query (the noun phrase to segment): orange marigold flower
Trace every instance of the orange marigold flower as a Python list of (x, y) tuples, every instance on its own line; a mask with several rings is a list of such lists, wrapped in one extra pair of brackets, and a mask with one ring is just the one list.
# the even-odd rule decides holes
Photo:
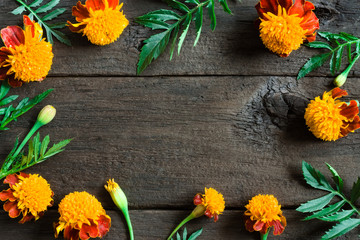
[(212, 188), (205, 188), (205, 194), (196, 194), (194, 198), (194, 204), (197, 205), (201, 205), (205, 207), (205, 215), (210, 218), (214, 217), (214, 219), (215, 223), (218, 219), (218, 216), (223, 213), (223, 212), (225, 208), (225, 203), (223, 195)]
[(309, 103), (306, 109), (304, 118), (309, 129), (314, 135), (316, 137), (326, 141), (334, 141), (345, 136), (359, 128), (360, 128), (360, 119), (358, 115), (359, 111), (359, 105), (358, 101), (352, 100), (348, 103), (343, 102), (337, 99), (339, 98), (348, 95), (346, 91), (339, 88), (335, 88), (329, 92), (324, 92), (322, 98), (319, 96), (317, 97)]
[(0, 48), (0, 80), (6, 80), (7, 78), (9, 84), (14, 87), (20, 87), (24, 82), (27, 83), (33, 81), (42, 81), (48, 74), (51, 68), (53, 59), (52, 46), (50, 43), (46, 42), (43, 37), (42, 39), (43, 31), (40, 25), (34, 21), (33, 21), (27, 16), (23, 16), (24, 24), (24, 30), (17, 26), (9, 26), (1, 30), (1, 37), (5, 45), (5, 47)]
[(283, 57), (288, 56), (293, 50), (297, 50), (304, 41), (311, 42), (315, 40), (316, 36), (315, 30), (319, 29), (319, 21), (315, 14), (312, 10), (315, 9), (314, 5), (310, 2), (303, 0), (295, 0), (294, 5), (292, 0), (260, 0), (260, 2), (255, 6), (259, 15), (260, 23), (259, 30), (260, 28), (260, 36), (265, 46), (273, 52)]
[(76, 6), (73, 7), (72, 12), (73, 15), (79, 23), (73, 24), (69, 21), (67, 22), (69, 27), (72, 32), (82, 33), (87, 36), (88, 40), (92, 43), (98, 45), (106, 45), (111, 43), (118, 39), (121, 34), (126, 27), (129, 23), (122, 11), (119, 10), (122, 8), (123, 3), (119, 4), (119, 0), (87, 0), (84, 5), (79, 1)]
[(15, 174), (8, 175), (4, 181), (4, 183), (9, 184), (10, 188), (6, 190), (3, 190), (0, 194), (0, 201), (6, 201), (3, 206), (4, 210), (8, 212), (11, 218), (15, 218), (22, 214), (22, 218), (18, 223), (24, 223), (33, 219), (36, 221), (43, 215), (47, 208), (53, 206), (53, 200), (52, 198), (54, 194), (50, 188), (50, 186), (46, 180), (37, 174), (27, 174), (20, 172), (19, 175)]
[(282, 214), (281, 207), (282, 206), (278, 204), (278, 200), (272, 195), (265, 195), (259, 194), (251, 199), (245, 207), (247, 209), (244, 214), (245, 216), (245, 226), (247, 230), (251, 232), (255, 231), (259, 231), (261, 235), (265, 235), (267, 236), (269, 228), (273, 226), (274, 230), (273, 235), (280, 235), (284, 230), (286, 226), (286, 218)]
[(65, 196), (59, 204), (59, 209), (60, 217), (58, 223), (54, 223), (55, 233), (55, 237), (57, 238), (60, 232), (64, 229), (64, 240), (85, 240), (92, 238), (102, 237), (106, 235), (110, 228), (111, 224), (111, 218), (107, 215), (100, 202), (93, 196), (86, 192), (74, 192)]

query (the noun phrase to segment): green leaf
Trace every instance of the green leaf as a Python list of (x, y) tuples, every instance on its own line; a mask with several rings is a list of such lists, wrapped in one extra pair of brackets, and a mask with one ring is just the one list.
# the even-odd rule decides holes
[(225, 12), (230, 13), (228, 14), (232, 14), (231, 10), (229, 8), (226, 0), (219, 0), (219, 1), (223, 8)]
[(344, 46), (340, 46), (336, 54), (336, 67), (335, 65), (336, 71), (339, 71), (341, 66), (342, 57), (344, 48)]
[(54, 29), (60, 29), (66, 27), (67, 23), (65, 22), (61, 22), (63, 23), (49, 24), (48, 23), (49, 28)]
[(194, 240), (202, 234), (203, 228), (201, 228), (201, 229), (195, 232), (190, 236), (188, 240)]
[(303, 160), (302, 166), (303, 174), (306, 181), (309, 185), (315, 188), (323, 190), (332, 192), (334, 190), (325, 178), (320, 171), (318, 171), (315, 169), (309, 164), (304, 161)]
[(53, 29), (52, 28), (51, 32), (54, 37), (61, 42), (69, 46), (71, 46), (71, 43), (67, 36), (61, 32)]
[(65, 140), (64, 140), (58, 143), (53, 145), (54, 146), (50, 148), (45, 154), (44, 158), (48, 158), (54, 155), (63, 151), (64, 149), (63, 148), (70, 143), (72, 139), (67, 139)]
[(0, 100), (4, 98), (8, 93), (10, 89), (11, 88), (7, 82), (8, 81), (2, 81), (2, 84), (0, 90)]
[(339, 222), (349, 218), (356, 212), (353, 208), (352, 210), (344, 210), (328, 216), (326, 216), (319, 218), (320, 220), (332, 222), (333, 221), (339, 221)]
[(38, 8), (35, 12), (36, 13), (44, 13), (52, 9), (57, 5), (59, 4), (60, 0), (51, 0), (50, 2)]
[(343, 188), (343, 181), (342, 179), (337, 172), (330, 164), (326, 163), (326, 164), (328, 168), (332, 174), (333, 175), (333, 179), (337, 187), (337, 190), (340, 192), (342, 192)]
[(344, 32), (340, 32), (340, 35), (345, 38), (349, 41), (356, 41), (360, 39), (350, 34)]
[(335, 40), (342, 40), (346, 41), (347, 39), (341, 35), (340, 34), (336, 34), (328, 32), (318, 32), (319, 35), (327, 40), (331, 42)]
[(174, 20), (178, 20), (181, 18), (178, 14), (173, 11), (169, 10), (160, 9), (146, 14), (135, 19), (138, 20), (157, 20), (164, 21)]
[(44, 0), (37, 0), (33, 1), (30, 5), (29, 3), (29, 7), (36, 7), (40, 6), (43, 1)]
[(312, 212), (317, 211), (321, 209), (327, 205), (332, 199), (335, 195), (334, 193), (331, 193), (324, 196), (323, 197), (308, 201), (309, 202), (300, 205), (296, 210), (300, 212)]
[(308, 47), (315, 48), (323, 48), (331, 50), (333, 49), (328, 43), (317, 41), (313, 42), (311, 42), (307, 44)]
[(40, 157), (43, 157), (44, 156), (46, 151), (48, 147), (49, 141), (50, 143), (50, 138), (48, 134), (43, 140), (41, 144)]
[(333, 53), (329, 52), (331, 53), (325, 53), (317, 55), (314, 56), (310, 58), (300, 70), (297, 77), (298, 80), (302, 78), (309, 73), (314, 70), (318, 68), (324, 64), (328, 59), (331, 55)]
[(66, 9), (64, 8), (60, 8), (58, 9), (57, 9), (48, 14), (41, 19), (44, 21), (48, 21), (53, 19), (57, 17), (66, 11)]
[(186, 3), (190, 3), (198, 5), (199, 4), (201, 3), (197, 0), (185, 0)]
[(145, 20), (137, 19), (136, 22), (145, 26), (146, 27), (151, 28), (153, 30), (160, 30), (158, 29), (166, 30), (170, 28), (171, 26), (171, 25), (165, 22), (158, 20), (153, 20), (149, 19)]
[(165, 49), (169, 41), (170, 35), (171, 37), (172, 28), (160, 33), (156, 34), (144, 41), (145, 45), (142, 47), (140, 55), (138, 64), (137, 73), (139, 74), (151, 63), (153, 59), (157, 59), (160, 55)]
[(0, 101), (0, 106), (2, 106), (6, 105), (11, 102), (17, 99), (18, 97), (18, 95), (14, 95), (10, 96)]
[(187, 238), (187, 230), (188, 229), (184, 228), (183, 233), (183, 240), (186, 240)]
[(357, 201), (360, 196), (360, 177), (358, 177), (357, 183), (356, 181), (353, 185), (353, 188), (351, 190), (351, 202), (354, 203)]
[(312, 215), (305, 218), (304, 220), (309, 220), (325, 216), (333, 213), (338, 211), (346, 202), (347, 201), (343, 200), (339, 202), (321, 210), (321, 211), (316, 212)]
[(177, 232), (176, 236), (177, 238), (177, 240), (181, 240), (180, 234)]
[(215, 30), (216, 26), (216, 20), (215, 9), (215, 5), (214, 0), (210, 0), (208, 5), (207, 5), (209, 16), (211, 21), (211, 25), (210, 26), (213, 32)]
[(185, 13), (190, 12), (190, 9), (184, 4), (178, 1), (174, 0), (164, 0), (169, 6), (179, 10), (182, 11), (187, 12)]
[(201, 34), (203, 22), (203, 7), (199, 7), (195, 15), (195, 25), (197, 34), (194, 44), (194, 46), (196, 46), (199, 40)]
[(356, 219), (350, 218), (339, 223), (329, 230), (321, 239), (324, 240), (328, 240), (333, 239), (342, 235), (350, 231), (356, 227), (360, 225), (360, 219)]
[(332, 52), (332, 54), (330, 60), (330, 66), (331, 74), (334, 75), (335, 75), (336, 69), (336, 56), (335, 52)]
[(178, 48), (178, 54), (180, 54), (181, 48), (182, 46), (189, 29), (192, 17), (190, 13), (189, 13), (186, 18), (183, 24), (184, 28), (185, 27), (182, 34), (181, 35), (179, 39)]
[(170, 49), (170, 61), (172, 60), (176, 44), (177, 36), (178, 38), (179, 29), (180, 29), (179, 25), (176, 25), (175, 29), (173, 31), (172, 36), (173, 34), (172, 41)]
[(25, 7), (24, 6), (20, 6), (18, 7), (11, 12), (11, 13), (15, 15), (19, 15), (23, 13), (25, 11)]

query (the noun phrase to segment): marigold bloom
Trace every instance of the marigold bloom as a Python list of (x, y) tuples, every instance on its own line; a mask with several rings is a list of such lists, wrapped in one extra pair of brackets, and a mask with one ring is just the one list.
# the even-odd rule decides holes
[(201, 205), (205, 207), (205, 215), (210, 218), (214, 217), (214, 221), (216, 222), (218, 220), (218, 216), (224, 211), (225, 207), (225, 202), (222, 194), (216, 191), (215, 189), (211, 188), (205, 188), (205, 194), (197, 194), (194, 198), (194, 204), (197, 205)]
[(281, 207), (282, 206), (278, 204), (278, 200), (272, 195), (265, 195), (259, 194), (251, 199), (245, 207), (247, 209), (244, 214), (245, 216), (245, 226), (247, 230), (251, 232), (255, 231), (259, 231), (263, 235), (268, 234), (268, 228), (273, 226), (274, 230), (273, 235), (280, 235), (284, 230), (286, 226), (286, 218), (282, 214)]
[(43, 178), (37, 174), (28, 174), (20, 172), (19, 175), (15, 174), (8, 175), (3, 182), (9, 184), (10, 188), (6, 190), (3, 190), (0, 194), (0, 201), (6, 201), (3, 206), (4, 210), (8, 212), (11, 218), (15, 218), (22, 214), (22, 218), (18, 223), (24, 223), (33, 219), (36, 221), (43, 215), (47, 208), (53, 206), (53, 193), (47, 181)]
[(324, 92), (322, 99), (318, 96), (307, 105), (304, 118), (309, 129), (314, 135), (316, 137), (326, 141), (334, 141), (345, 136), (359, 128), (360, 128), (360, 119), (358, 115), (359, 111), (359, 105), (358, 101), (352, 100), (348, 103), (343, 102), (337, 99), (348, 94), (346, 91), (339, 88), (335, 88), (329, 92)]
[(69, 240), (86, 240), (90, 238), (103, 237), (109, 231), (111, 224), (111, 218), (107, 215), (100, 202), (92, 195), (86, 192), (74, 192), (65, 196), (59, 204), (59, 209), (60, 217), (58, 223), (54, 223), (55, 233), (55, 237), (57, 238), (59, 233), (64, 229), (64, 239)]
[(79, 23), (73, 24), (69, 21), (67, 22), (69, 27), (72, 32), (82, 33), (87, 36), (88, 40), (92, 43), (98, 45), (106, 45), (111, 43), (118, 39), (121, 34), (126, 27), (129, 23), (122, 11), (119, 10), (122, 8), (123, 3), (119, 4), (119, 0), (87, 0), (84, 5), (79, 1), (76, 6), (73, 7), (72, 12), (73, 15)]
[(24, 24), (24, 30), (17, 26), (9, 26), (1, 30), (1, 36), (4, 43), (5, 47), (0, 48), (0, 80), (8, 80), (9, 84), (14, 87), (20, 87), (24, 82), (27, 83), (33, 81), (42, 81), (47, 76), (49, 71), (50, 71), (53, 59), (52, 46), (50, 43), (46, 42), (43, 37), (42, 39), (43, 31), (40, 25), (31, 20), (28, 16), (23, 16)]
[(319, 29), (319, 21), (315, 14), (312, 10), (315, 9), (314, 5), (310, 2), (303, 0), (295, 0), (294, 5), (292, 0), (260, 0), (260, 2), (255, 6), (259, 15), (260, 23), (260, 36), (265, 46), (273, 52), (283, 57), (288, 56), (293, 50), (297, 50), (304, 41), (311, 42), (315, 40), (316, 36), (315, 30)]

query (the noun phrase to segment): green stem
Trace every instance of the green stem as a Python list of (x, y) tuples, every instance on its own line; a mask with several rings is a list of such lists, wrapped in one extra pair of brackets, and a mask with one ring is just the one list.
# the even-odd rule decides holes
[(25, 145), (36, 131), (41, 127), (44, 125), (38, 121), (37, 121), (29, 132), (20, 145), (17, 149), (15, 153), (13, 154), (13, 158), (15, 158), (21, 151)]
[(267, 233), (264, 234), (260, 233), (260, 239), (263, 240), (267, 240), (267, 238), (269, 234), (270, 231), (268, 229)]
[(336, 191), (332, 192), (334, 193), (338, 196), (340, 197), (347, 203), (356, 211), (359, 216), (360, 214), (360, 210), (358, 210), (354, 204), (350, 201), (342, 194)]
[(185, 218), (173, 231), (170, 235), (167, 240), (171, 240), (172, 236), (185, 224), (191, 220), (194, 219), (194, 215), (192, 214), (191, 214)]
[(15, 0), (18, 2), (23, 6), (30, 12), (38, 19), (38, 22), (40, 22), (45, 25), (47, 25), (47, 24), (43, 22), (41, 18), (39, 17), (35, 11), (30, 8), (32, 7), (30, 7), (25, 3), (21, 0)]
[(125, 219), (127, 223), (130, 236), (130, 240), (134, 240), (134, 235), (132, 226), (128, 210), (127, 211), (123, 211)]

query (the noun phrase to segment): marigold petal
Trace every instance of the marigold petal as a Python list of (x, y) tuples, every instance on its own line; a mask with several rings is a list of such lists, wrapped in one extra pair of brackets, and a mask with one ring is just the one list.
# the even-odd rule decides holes
[(21, 87), (23, 84), (23, 82), (18, 80), (14, 78), (14, 74), (10, 75), (12, 76), (9, 76), (8, 80), (8, 84), (12, 87), (14, 88), (19, 87)]
[(111, 226), (111, 218), (107, 216), (103, 215), (102, 214), (98, 220), (98, 225), (99, 235), (97, 236), (101, 237), (105, 236), (109, 230)]
[(21, 212), (19, 208), (18, 210), (17, 203), (17, 201), (11, 202), (12, 201), (8, 201), (4, 203), (3, 208), (5, 211), (9, 212), (9, 216), (12, 218), (15, 218), (19, 216)]
[(4, 184), (9, 184), (10, 188), (11, 187), (20, 181), (19, 180), (19, 179), (17, 175), (15, 174), (11, 174), (7, 176), (4, 181)]
[(287, 225), (287, 221), (285, 217), (281, 215), (280, 218), (280, 220), (283, 226), (286, 227)]
[(335, 98), (339, 98), (343, 96), (347, 96), (348, 94), (346, 90), (341, 89), (338, 87), (336, 89), (335, 87), (332, 91), (331, 90), (332, 98), (337, 99)]
[(82, 2), (78, 1), (76, 6), (73, 6), (72, 11), (72, 15), (75, 16), (77, 21), (80, 22), (84, 19), (88, 18), (90, 17), (89, 12), (85, 5), (84, 5), (80, 3)]
[(352, 122), (348, 123), (347, 122), (347, 127), (342, 129), (341, 128), (341, 132), (342, 136), (347, 136), (350, 132), (354, 132), (355, 130), (360, 128), (360, 118), (359, 116), (355, 116)]
[(24, 216), (23, 217), (19, 222), (19, 223), (24, 224), (26, 222), (32, 221), (31, 220), (35, 217), (30, 213), (29, 213)]
[(89, 239), (90, 237), (92, 238), (96, 238), (98, 236), (99, 232), (97, 224), (95, 224), (93, 220), (90, 220), (91, 225), (85, 224), (83, 224), (80, 230), (79, 235), (80, 239), (85, 240)]
[(105, 5), (103, 1), (104, 0), (87, 0), (85, 4), (88, 9), (90, 8), (91, 9), (95, 11), (96, 10), (103, 10), (105, 9)]
[(6, 47), (13, 48), (22, 44), (25, 42), (25, 37), (23, 29), (17, 26), (8, 26), (7, 28), (1, 29), (1, 37)]
[(254, 231), (254, 227), (255, 221), (250, 220), (250, 218), (248, 218), (245, 222), (245, 227), (247, 231), (252, 232)]
[(119, 0), (107, 0), (110, 8), (111, 8), (115, 9), (119, 4)]
[(69, 21), (67, 21), (67, 25), (72, 32), (74, 32), (79, 33), (83, 31), (83, 30), (86, 26), (86, 24), (85, 23), (81, 23), (73, 24)]
[(292, 0), (278, 0), (278, 3), (281, 7), (286, 9), (287, 10), (291, 7), (293, 3)]
[(266, 11), (264, 12), (271, 12), (275, 14), (278, 12), (278, 0), (260, 0), (259, 4), (261, 8), (262, 8)]
[(4, 190), (1, 192), (0, 193), (0, 199), (1, 201), (5, 201), (7, 200), (12, 201), (12, 202), (16, 200), (16, 199), (13, 195), (14, 190), (9, 188), (10, 189)]
[(303, 17), (303, 16), (305, 12), (304, 8), (305, 0), (295, 0), (294, 4), (293, 5), (289, 10), (289, 15), (298, 14), (298, 17)]
[(274, 229), (273, 233), (274, 235), (278, 235), (282, 234), (285, 228), (278, 219), (277, 221), (274, 221), (274, 225), (273, 223)]
[(7, 77), (7, 73), (9, 69), (9, 67), (4, 68), (6, 67), (0, 67), (0, 80), (5, 80)]
[(256, 231), (261, 231), (263, 228), (265, 224), (265, 223), (260, 220), (257, 220), (253, 226), (253, 229)]
[(23, 20), (25, 27), (30, 27), (31, 33), (33, 38), (35, 35), (35, 22), (30, 19), (27, 15), (24, 15), (23, 18)]
[(8, 55), (11, 55), (11, 51), (7, 48), (6, 47), (2, 47), (1, 49), (0, 47), (0, 67), (2, 63), (7, 59), (8, 59)]
[(65, 228), (64, 233), (64, 239), (67, 240), (79, 240), (79, 230), (71, 228), (71, 226), (69, 226)]
[(349, 104), (344, 103), (341, 107), (340, 105), (340, 109), (343, 109), (340, 112), (340, 114), (344, 116), (348, 119), (352, 119), (359, 113), (358, 102), (354, 100), (351, 100)]

